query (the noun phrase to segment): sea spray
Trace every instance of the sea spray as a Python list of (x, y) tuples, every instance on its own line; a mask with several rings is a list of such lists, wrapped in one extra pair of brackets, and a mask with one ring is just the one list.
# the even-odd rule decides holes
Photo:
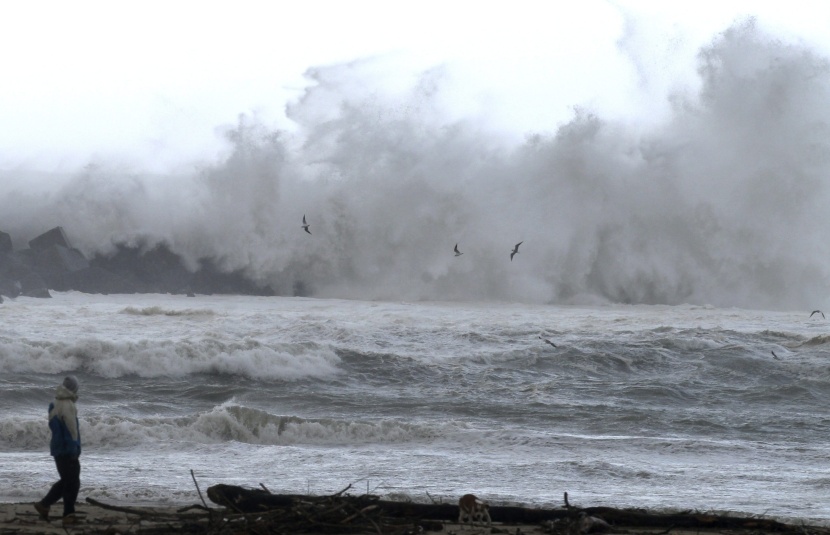
[[(605, 116), (577, 102), (571, 120), (531, 133), (518, 145), (474, 116), (458, 116), (445, 112), (448, 77), (430, 70), (406, 87), (387, 88), (380, 74), (357, 63), (314, 68), (307, 73), (313, 84), (287, 110), (296, 128), (277, 131), (246, 115), (224, 131), (231, 152), (189, 174), (158, 177), (96, 165), (77, 173), (57, 192), (32, 194), (16, 189), (0, 197), (0, 228), (19, 236), (32, 236), (60, 223), (87, 254), (110, 251), (114, 242), (151, 245), (162, 241), (192, 264), (208, 255), (224, 269), (242, 269), (249, 277), (289, 296), (299, 287), (314, 296), (377, 299), (501, 300), (552, 303), (689, 303), (769, 308), (822, 307), (830, 274), (823, 207), (827, 205), (828, 106), (830, 82), (827, 60), (803, 44), (785, 42), (759, 29), (751, 20), (734, 24), (699, 52), (697, 92), (663, 95), (671, 104), (666, 118), (645, 125)], [(313, 237), (301, 231), (303, 214), (315, 228)], [(510, 249), (523, 240), (522, 253), (510, 263)], [(466, 253), (460, 258), (451, 254), (457, 242)]]

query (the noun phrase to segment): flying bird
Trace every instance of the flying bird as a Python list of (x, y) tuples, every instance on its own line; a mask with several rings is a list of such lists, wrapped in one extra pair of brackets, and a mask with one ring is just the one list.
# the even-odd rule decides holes
[(305, 215), (303, 215), (303, 222), (302, 227), (307, 233), (312, 234), (309, 229), (309, 224), (307, 224)]
[(539, 338), (543, 340), (546, 343), (550, 345), (555, 348), (557, 347), (555, 343), (554, 343), (549, 339), (543, 338), (540, 334)]
[(778, 360), (782, 360), (773, 352), (775, 351), (771, 351), (772, 356), (776, 359)]
[(515, 246), (510, 255), (510, 260), (512, 261), (514, 255), (518, 253), (519, 246), (524, 242), (522, 241), (515, 245)]
[(454, 250), (455, 256), (461, 256), (463, 253), (458, 250), (458, 246), (456, 243)]
[(826, 319), (824, 313), (820, 310), (814, 310), (810, 315), (811, 318), (815, 313), (821, 314), (821, 315), (823, 319)]

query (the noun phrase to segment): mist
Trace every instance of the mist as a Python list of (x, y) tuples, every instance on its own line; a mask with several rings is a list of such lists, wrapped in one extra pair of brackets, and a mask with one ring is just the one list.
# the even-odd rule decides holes
[[(639, 118), (614, 115), (576, 101), (566, 120), (520, 137), (501, 131), (475, 110), (459, 105), (459, 74), (450, 64), (423, 70), (404, 83), (383, 77), (383, 60), (374, 58), (313, 68), (307, 72), (308, 88), (285, 108), (292, 127), (277, 128), (252, 113), (240, 114), (237, 123), (218, 128), (226, 148), (214, 157), (170, 173), (148, 173), (134, 166), (100, 159), (67, 176), (22, 169), (2, 171), (4, 191), (0, 197), (0, 229), (13, 235), (16, 247), (53, 226), (63, 225), (75, 245), (87, 255), (112, 253), (118, 243), (150, 247), (163, 242), (195, 268), (198, 258), (210, 257), (227, 270), (241, 269), (254, 280), (291, 296), (299, 285), (315, 297), (398, 300), (482, 300), (567, 304), (599, 303), (688, 304), (771, 309), (810, 309), (828, 304), (828, 182), (830, 175), (830, 72), (828, 59), (806, 45), (782, 41), (746, 19), (736, 23), (697, 52), (695, 83), (658, 95), (652, 105), (659, 115)], [(519, 252), (511, 261), (509, 252), (521, 241)], [(305, 214), (312, 235), (300, 227)], [(453, 256), (454, 244), (465, 254)]]

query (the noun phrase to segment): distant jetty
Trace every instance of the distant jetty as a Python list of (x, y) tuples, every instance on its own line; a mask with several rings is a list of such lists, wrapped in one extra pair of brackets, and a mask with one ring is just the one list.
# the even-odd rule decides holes
[(197, 270), (188, 269), (183, 259), (163, 243), (147, 246), (119, 244), (112, 255), (97, 254), (89, 259), (79, 250), (73, 247), (64, 229), (58, 226), (30, 240), (27, 248), (14, 250), (11, 235), (0, 231), (0, 295), (12, 298), (20, 296), (43, 298), (51, 297), (50, 291), (76, 291), (94, 294), (107, 294), (162, 293), (188, 295), (203, 294), (221, 294), (275, 296), (272, 287), (259, 285), (239, 270), (229, 272), (219, 269), (212, 258), (199, 259)]

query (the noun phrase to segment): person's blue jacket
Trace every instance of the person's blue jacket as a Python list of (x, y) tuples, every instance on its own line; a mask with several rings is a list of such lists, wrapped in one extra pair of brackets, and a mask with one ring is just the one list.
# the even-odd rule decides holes
[(63, 456), (78, 457), (81, 453), (81, 438), (76, 406), (77, 395), (61, 385), (57, 387), (55, 401), (49, 405), (49, 425), (52, 435), (50, 443), (50, 452), (53, 457)]

